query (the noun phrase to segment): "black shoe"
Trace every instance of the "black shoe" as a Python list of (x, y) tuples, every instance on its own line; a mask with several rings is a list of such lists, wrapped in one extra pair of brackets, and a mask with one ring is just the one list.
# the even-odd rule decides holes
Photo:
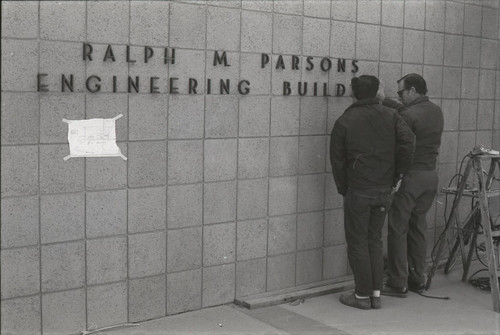
[(371, 296), (370, 298), (371, 306), (372, 309), (380, 309), (381, 307), (381, 298), (379, 297), (375, 297)]
[(413, 292), (420, 294), (424, 292), (425, 290), (425, 284), (409, 284), (409, 285), (408, 289)]
[(367, 310), (371, 309), (371, 301), (369, 298), (363, 299), (358, 299), (355, 295), (354, 293), (350, 294), (342, 294), (339, 299), (342, 304), (360, 309)]
[(382, 290), (381, 289), (381, 294), (387, 296), (392, 296), (394, 297), (407, 298), (408, 288), (404, 287), (393, 287), (389, 285), (385, 284)]

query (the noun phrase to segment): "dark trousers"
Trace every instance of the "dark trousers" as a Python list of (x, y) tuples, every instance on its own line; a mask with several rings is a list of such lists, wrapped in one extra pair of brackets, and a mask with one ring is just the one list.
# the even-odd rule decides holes
[(425, 273), (427, 251), (426, 236), (426, 215), (430, 208), (437, 192), (438, 176), (436, 170), (412, 170), (405, 178), (400, 189), (395, 195), (388, 217), (388, 262), (387, 266), (389, 279), (388, 284), (395, 287), (406, 287), (410, 285), (419, 285), (425, 283)]
[(382, 230), (385, 220), (388, 197), (390, 190), (390, 186), (385, 188), (357, 189), (349, 188), (344, 199), (344, 222), (349, 264), (353, 272), (355, 284), (355, 293), (361, 296), (371, 296), (374, 290), (381, 290), (383, 282), (383, 253)]

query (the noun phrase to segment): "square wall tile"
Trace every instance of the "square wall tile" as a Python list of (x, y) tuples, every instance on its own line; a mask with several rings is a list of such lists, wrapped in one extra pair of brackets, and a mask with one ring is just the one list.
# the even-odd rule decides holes
[(479, 71), (476, 69), (471, 69), (463, 68), (462, 71), (461, 97), (467, 99), (477, 99), (479, 92), (478, 93), (479, 85)]
[(462, 79), (462, 72), (460, 68), (444, 67), (443, 70), (443, 75), (442, 98), (453, 98), (455, 99), (460, 98), (461, 87), (456, 83), (461, 83)]
[(299, 170), (298, 170), (300, 174), (313, 173), (320, 173), (325, 171), (326, 153), (326, 136), (303, 136), (299, 138)]
[(166, 229), (166, 190), (163, 186), (158, 188), (130, 189), (128, 193), (128, 231), (132, 233)]
[(39, 244), (39, 201), (38, 197), (24, 197), (22, 198), (2, 198), (0, 206), (1, 210), (1, 216), (0, 223), (1, 231), (0, 235), (2, 248), (19, 247)]
[(87, 329), (90, 329), (90, 325), (96, 325), (98, 328), (112, 325), (123, 324), (127, 322), (128, 303), (127, 286), (127, 282), (120, 282), (111, 284), (89, 287), (87, 290), (87, 319), (88, 325)]
[(412, 30), (404, 30), (403, 35), (403, 62), (414, 63), (423, 63), (424, 57), (423, 59), (424, 41), (424, 32), (420, 31)]
[(231, 96), (226, 96), (222, 97), (218, 96), (207, 96), (206, 100), (205, 123), (205, 136), (208, 138), (217, 138), (236, 137), (238, 133), (238, 98)]
[(167, 198), (167, 224), (169, 229), (174, 228), (182, 228), (190, 226), (197, 226), (202, 224), (203, 192), (203, 184), (193, 184), (191, 185), (183, 185), (169, 186)]
[[(210, 95), (215, 95), (216, 103), (228, 104), (228, 101), (235, 100), (238, 93), (238, 84), (240, 76), (240, 53), (236, 52), (217, 51), (206, 51), (206, 58), (207, 66), (205, 71), (207, 79), (206, 85), (207, 105), (208, 107), (208, 99)], [(223, 96), (228, 99), (223, 99), (219, 96)]]
[(214, 140), (205, 140), (204, 145), (204, 180), (208, 182), (213, 181), (231, 180), (236, 179), (237, 171), (237, 146), (238, 144), (236, 139), (218, 139)]
[[(86, 95), (86, 105), (85, 110), (87, 119), (94, 118), (114, 118), (120, 114), (124, 116), (116, 121), (116, 139), (119, 141), (124, 141), (128, 139), (128, 129), (129, 117), (128, 113), (129, 107), (128, 93), (108, 93), (110, 94), (102, 93), (104, 94)], [(127, 68), (127, 65), (123, 66)], [(87, 66), (88, 71), (89, 66)]]
[(200, 140), (181, 140), (177, 141), (168, 141), (168, 152), (169, 156), (168, 163), (168, 184), (177, 184), (203, 181), (203, 142)]
[(150, 141), (148, 142), (130, 142), (128, 149), (128, 169), (129, 187), (154, 186), (158, 186), (166, 184), (166, 177), (167, 159), (166, 144), (164, 141), (154, 142)]
[(356, 3), (352, 1), (338, 0), (331, 0), (331, 18), (335, 20), (356, 21), (356, 12), (357, 8)]
[(29, 248), (25, 248), (6, 250), (2, 250), (1, 265), (2, 270), (1, 275), (1, 290), (0, 295), (2, 299), (24, 296), (35, 294), (40, 292), (40, 262), (39, 258), (40, 253), (38, 247), (31, 247)]
[[(356, 42), (354, 38), (356, 30), (356, 26), (354, 22), (335, 21), (331, 21), (330, 46), (330, 57), (346, 58), (350, 59), (354, 58), (355, 54), (355, 42)], [(347, 1), (340, 0), (338, 2), (345, 2)], [(335, 2), (333, 1), (332, 6), (335, 6)], [(332, 8), (332, 15), (334, 9)], [(356, 5), (354, 2), (354, 6)]]
[(402, 56), (403, 34), (403, 30), (399, 28), (381, 27), (381, 43), (383, 46), (380, 50), (380, 60), (385, 61), (390, 61), (401, 62)]
[(329, 50), (330, 26), (330, 20), (315, 18), (304, 17), (303, 22), (303, 41), (302, 39), (303, 47), (303, 54), (313, 56), (313, 55), (320, 56), (324, 56), (329, 54)]
[(80, 158), (71, 158), (65, 161), (62, 159), (69, 155), (69, 145), (40, 145), (40, 192), (43, 193), (76, 192), (84, 190), (84, 159)]
[[(106, 158), (86, 158), (85, 171), (86, 189), (90, 191), (104, 189), (116, 189), (125, 188), (127, 185), (127, 161), (119, 157), (108, 157)], [(127, 143), (116, 143), (125, 157), (128, 157)]]
[(381, 5), (381, 0), (358, 0), (357, 17), (357, 21), (359, 22), (376, 24), (380, 24), (381, 16), (380, 17), (381, 9), (380, 11)]
[[(292, 70), (292, 62), (295, 56), (300, 62), (300, 55), (289, 55), (273, 54), (270, 62), (273, 66), (271, 71), (271, 93), (277, 97), (273, 97), (273, 100), (279, 98), (293, 101), (292, 96), (295, 98), (298, 94), (298, 82), (301, 82), (301, 71), (298, 69)], [(273, 104), (270, 110), (273, 111)], [(283, 119), (282, 122), (286, 122)]]
[(304, 14), (305, 16), (325, 18), (330, 18), (331, 1), (327, 0), (319, 0), (321, 1), (313, 0), (304, 0)]
[(268, 214), (272, 216), (276, 215), (291, 214), (296, 213), (297, 209), (297, 177), (281, 177), (279, 178), (273, 178), (269, 180), (269, 212)]
[(442, 88), (443, 68), (440, 66), (431, 66), (425, 65), (424, 67), (423, 76), (426, 80), (428, 92), (427, 95), (431, 98), (440, 98), (442, 95)]
[(327, 209), (342, 208), (343, 204), (343, 196), (339, 194), (338, 194), (336, 186), (333, 177), (332, 173), (328, 173), (325, 177), (325, 209)]
[(494, 101), (490, 100), (479, 100), (478, 104), (477, 123), (477, 130), (491, 130), (494, 120)]
[(268, 176), (269, 158), (269, 138), (246, 138), (238, 140), (238, 178), (242, 179), (245, 178), (260, 178)]
[(344, 220), (344, 214), (343, 209), (336, 209), (325, 212), (324, 235), (324, 246), (327, 247), (346, 243), (345, 237)]
[(347, 250), (346, 245), (339, 245), (324, 249), (323, 262), (323, 280), (334, 279), (348, 274), (348, 269)]
[[(83, 92), (86, 90), (85, 85), (85, 81), (80, 78), (85, 78), (85, 64), (80, 57), (82, 50), (82, 44), (79, 42), (65, 42), (41, 40), (39, 48), (39, 67), (38, 71), (28, 72), (33, 74), (35, 80), (35, 72), (47, 74), (40, 82), (47, 85), (47, 91), (64, 92)], [(62, 85), (62, 75), (65, 75), (68, 85)], [(32, 81), (36, 84), (36, 80)]]
[(382, 8), (382, 16), (381, 14), (382, 25), (387, 26), (403, 27), (404, 11), (404, 2), (397, 0), (385, 0), (381, 2)]
[(272, 137), (270, 147), (270, 176), (292, 175), (296, 174), (298, 170), (299, 160), (298, 149), (299, 151), (299, 137)]
[(463, 33), (466, 35), (481, 36), (482, 7), (481, 6), (465, 4), (464, 13), (465, 18), (464, 21)]
[(352, 98), (348, 97), (334, 97), (332, 98), (328, 98), (328, 115), (327, 134), (330, 134), (333, 128), (335, 122), (344, 112), (352, 103)]
[(498, 41), (493, 40), (481, 39), (481, 50), (480, 67), (490, 69), (495, 69), (496, 67), (498, 56)]
[(157, 276), (131, 280), (129, 282), (129, 321), (135, 322), (148, 320), (164, 316), (166, 315), (165, 305), (166, 293), (166, 282), (165, 275)]
[(220, 305), (226, 303), (233, 302), (235, 294), (235, 263), (227, 264), (211, 267), (203, 268), (202, 287), (202, 307), (206, 307)]
[(315, 249), (306, 251), (302, 251), (297, 253), (296, 278), (296, 285), (299, 285), (317, 282), (321, 281), (323, 273), (322, 274), (323, 249), (319, 248), (320, 249)]
[(404, 28), (423, 30), (425, 25), (425, 18), (426, 12), (425, 3), (420, 1), (405, 1), (404, 16)]
[(482, 34), (483, 38), (498, 39), (499, 19), (499, 15), (498, 11), (492, 10), (486, 7), (482, 7)]
[(496, 71), (490, 70), (480, 70), (479, 85), (479, 99), (494, 99), (495, 95)]
[(202, 296), (201, 292), (202, 282), (202, 270), (200, 269), (170, 274), (167, 275), (167, 314), (170, 315), (200, 309)]
[(398, 85), (397, 81), (402, 77), (401, 66), (399, 63), (390, 63), (380, 62), (379, 66), (380, 68), (380, 72), (379, 79), (383, 86), (385, 91), (385, 95), (388, 97), (392, 97), (397, 98)]
[(42, 333), (47, 334), (69, 334), (81, 332), (82, 329), (86, 329), (86, 314), (85, 289), (79, 289), (77, 290), (65, 291), (61, 292), (45, 294), (42, 297)]
[(264, 258), (236, 263), (236, 297), (240, 297), (245, 296), (252, 295), (265, 292), (266, 288), (266, 259)]
[(83, 241), (77, 242), (69, 242), (42, 246), (41, 253), (41, 278), (42, 292), (56, 291), (81, 287), (85, 285), (85, 246)]
[(295, 284), (295, 254), (293, 253), (291, 254), (287, 254), (271, 257), (268, 258), (267, 269), (267, 292), (293, 287)]
[(202, 243), (203, 235), (201, 227), (192, 227), (194, 228), (177, 229), (168, 231), (167, 252), (167, 271), (168, 273), (181, 271), (199, 269), (202, 265)]
[(169, 139), (189, 139), (202, 138), (204, 134), (204, 96), (192, 96), (172, 95), (169, 97), (168, 118), (168, 135)]
[(203, 266), (205, 267), (213, 265), (218, 265), (232, 263), (235, 261), (236, 245), (236, 223), (225, 223), (223, 224), (217, 224), (203, 227)]
[[(40, 52), (37, 40), (22, 40), (4, 39), (2, 42), (2, 56), (1, 79), (1, 85), (3, 90), (16, 91), (37, 91), (36, 73), (52, 73), (38, 68), (38, 59)], [(44, 80), (43, 83), (49, 84), (49, 82)], [(2, 29), (4, 27), (2, 18)], [(28, 77), (27, 73), (31, 74)], [(47, 79), (48, 76), (43, 78)]]
[(275, 1), (274, 2), (274, 12), (277, 13), (283, 13), (295, 15), (299, 15), (302, 14), (303, 8), (303, 4), (301, 0), (277, 0)]
[[(242, 83), (242, 88), (249, 88), (248, 96), (261, 95), (269, 95), (271, 88), (271, 73), (273, 69), (271, 61), (267, 62), (264, 54), (260, 55), (254, 54), (241, 54), (240, 55), (240, 80)], [(260, 121), (268, 124), (262, 129), (259, 131), (264, 131), (269, 129), (269, 121), (267, 120), (270, 116), (266, 116), (266, 119)], [(240, 108), (243, 101), (249, 97), (247, 96), (239, 96)], [(250, 86), (244, 86), (244, 80), (250, 82)], [(270, 107), (268, 107), (261, 112), (266, 112), (269, 114)], [(260, 98), (269, 100), (269, 96), (262, 96)]]
[(463, 55), (463, 66), (470, 67), (478, 67), (480, 62), (480, 54), (478, 51), (481, 47), (481, 40), (480, 38), (464, 36)]
[(258, 220), (238, 221), (237, 225), (237, 229), (236, 252), (238, 261), (253, 259), (266, 256), (267, 250), (267, 220), (263, 219)]
[(2, 2), (1, 7), (2, 14), (1, 27), (2, 37), (10, 38), (34, 38), (38, 37), (38, 26), (39, 10), (38, 3), (32, 2)]
[(425, 39), (424, 46), (424, 63), (434, 65), (443, 65), (443, 54), (444, 34), (441, 33), (425, 32), (424, 39)]
[(445, 8), (446, 2), (442, 1), (426, 1), (425, 5), (426, 7), (425, 20), (425, 24), (426, 30), (431, 31), (436, 31), (443, 32), (445, 28), (445, 20), (442, 19), (445, 17)]
[(114, 191), (90, 192), (86, 194), (86, 237), (88, 238), (102, 236), (106, 236), (118, 234), (123, 234), (127, 232), (127, 190), (116, 190)]
[(239, 98), (239, 137), (250, 137), (269, 136), (270, 111), (270, 100), (268, 97), (254, 96), (256, 97), (250, 96)]
[(1, 124), (2, 124), (1, 142), (3, 145), (8, 144), (37, 144), (39, 135), (39, 100), (37, 94), (31, 93), (16, 93), (2, 92), (1, 96), (2, 102)]
[(232, 221), (236, 219), (236, 201), (237, 185), (235, 181), (208, 183), (204, 185), (204, 224)]
[[(132, 71), (136, 67), (131, 64), (138, 59), (142, 61), (144, 52), (144, 48), (134, 47), (130, 47), (130, 59), (128, 62), (126, 56), (127, 50), (126, 45), (117, 45), (115, 44), (111, 46), (104, 44), (89, 43), (92, 47), (92, 53), (86, 57), (84, 65), (87, 77), (98, 76), (88, 82), (90, 90), (100, 94), (90, 95), (86, 97), (90, 99), (104, 100), (106, 96), (110, 99), (123, 99), (128, 100), (127, 92), (136, 92), (131, 85), (128, 76), (133, 74), (128, 72), (129, 66)], [(111, 110), (115, 109), (119, 106), (112, 106), (111, 100), (107, 100), (101, 108), (107, 107)], [(109, 55), (105, 61), (103, 61), (108, 51), (112, 51), (114, 55), (119, 55), (113, 59)], [(146, 89), (140, 89), (140, 84), (142, 81), (136, 84), (141, 92)], [(130, 80), (138, 81), (133, 76)], [(98, 80), (105, 77), (104, 81)], [(113, 77), (117, 77), (115, 82)], [(126, 104), (125, 111), (128, 109)], [(83, 53), (80, 50), (79, 54)], [(111, 97), (116, 95), (116, 98)]]
[(62, 121), (63, 119), (74, 120), (85, 119), (85, 96), (79, 93), (68, 95), (64, 93), (55, 93), (48, 95), (41, 95), (39, 101), (40, 107), (40, 142), (45, 143), (66, 143), (68, 139), (68, 125)]
[(275, 255), (293, 252), (296, 248), (297, 224), (297, 219), (295, 215), (289, 215), (287, 216), (274, 217), (269, 219), (268, 251), (268, 255)]
[(458, 147), (458, 132), (443, 132), (441, 144), (442, 148), (446, 148), (446, 150), (440, 150), (439, 161), (441, 163), (449, 163), (456, 162), (456, 155)]
[(312, 212), (310, 213), (298, 214), (297, 221), (297, 250), (306, 250), (310, 249), (319, 248), (323, 246), (323, 236), (324, 216), (323, 212)]
[(272, 46), (272, 13), (246, 11), (241, 11), (241, 52), (258, 52), (267, 53), (271, 52)]
[(169, 25), (169, 4), (166, 2), (156, 2), (130, 2), (130, 43), (137, 45), (159, 46), (164, 47), (168, 46), (168, 39), (169, 33), (168, 29)]
[[(179, 3), (172, 3), (170, 7), (170, 46), (173, 47), (203, 49), (205, 48), (207, 15), (205, 7)], [(197, 32), (196, 34), (192, 34), (193, 30)]]
[(19, 147), (2, 146), (1, 151), (1, 193), (2, 197), (7, 196), (33, 195), (38, 193), (38, 146), (17, 146)]
[(239, 51), (240, 47), (240, 12), (238, 9), (234, 9), (218, 7), (207, 7), (207, 48), (216, 50)]
[(455, 35), (451, 35), (447, 34), (444, 38), (444, 66), (462, 66), (462, 55), (464, 47), (463, 46), (464, 41), (462, 36)]
[(464, 34), (464, 3), (446, 2), (446, 8), (445, 31), (446, 33), (459, 34)]
[(299, 135), (300, 106), (300, 101), (298, 97), (273, 97), (271, 100), (271, 135), (274, 136)]
[(132, 235), (129, 236), (128, 245), (129, 277), (132, 278), (142, 277), (161, 274), (165, 273), (166, 261), (166, 239), (165, 232), (154, 232), (152, 233), (147, 233)]
[(127, 275), (127, 241), (125, 236), (120, 236), (118, 237), (114, 237), (102, 239), (87, 240), (86, 244), (87, 248), (87, 283), (90, 285), (114, 282), (126, 279)]
[(165, 94), (152, 94), (148, 95), (129, 95), (129, 140), (152, 140), (167, 139), (167, 116), (168, 96)]
[(116, 43), (126, 44), (129, 42), (130, 10), (130, 3), (121, 2), (117, 3), (109, 2), (92, 2), (87, 4), (87, 39), (91, 42), (99, 42), (106, 43), (113, 40)]
[(241, 4), (242, 8), (244, 9), (267, 12), (272, 12), (274, 7), (272, 2), (262, 1), (243, 1)]
[(456, 100), (446, 99), (442, 101), (442, 109), (444, 116), (444, 131), (457, 131), (459, 128), (460, 105), (460, 101)]
[(299, 176), (298, 183), (298, 212), (305, 212), (317, 210), (323, 210), (325, 203), (325, 176), (322, 174), (314, 174), (312, 175), (307, 175)]
[[(177, 90), (180, 95), (175, 94), (171, 94), (169, 98), (170, 100), (175, 99), (176, 103), (190, 103), (185, 99), (193, 100), (192, 104), (198, 104), (201, 97), (201, 103), (203, 103), (203, 96), (193, 96), (196, 94), (203, 94), (205, 91), (205, 69), (207, 60), (205, 51), (201, 50), (195, 50), (175, 49), (174, 63), (169, 63), (169, 78), (177, 78), (172, 86), (176, 86)], [(194, 130), (198, 128), (198, 119), (196, 119), (196, 123), (190, 126), (186, 131)], [(198, 114), (190, 110), (191, 113), (186, 114), (186, 118), (194, 117), (198, 118)], [(193, 95), (189, 97), (182, 96), (186, 94)], [(182, 115), (176, 115), (176, 119), (182, 117)], [(173, 54), (173, 49), (168, 53)], [(183, 129), (175, 129), (180, 132)], [(201, 111), (203, 113), (203, 107)], [(175, 126), (169, 129), (173, 129)]]
[(60, 242), (72, 240), (83, 239), (85, 236), (85, 195), (82, 193), (71, 193), (73, 194), (53, 195), (42, 196), (40, 201), (41, 211), (41, 218), (40, 222), (41, 226), (41, 243), (47, 243)]
[(299, 55), (302, 51), (302, 17), (298, 16), (275, 14), (273, 20), (273, 53), (278, 54), (292, 54)]
[(41, 334), (41, 323), (40, 295), (6, 300), (1, 302), (1, 314), (2, 316), (0, 332), (4, 334)]
[(356, 39), (356, 58), (360, 59), (371, 60), (379, 60), (379, 52), (380, 44), (379, 46), (380, 36), (380, 27), (371, 25), (362, 24), (358, 24), (356, 30), (357, 28)]
[(46, 2), (40, 3), (40, 35), (41, 39), (56, 40), (84, 41), (86, 36), (86, 3), (79, 1), (72, 3), (66, 3)]
[(328, 104), (326, 99), (319, 99), (315, 97), (304, 97), (301, 99), (300, 122), (300, 134), (303, 135), (325, 134), (326, 130), (325, 128), (328, 108)]
[(237, 217), (239, 220), (244, 219), (259, 218), (266, 217), (268, 210), (268, 179), (254, 179), (252, 180), (240, 180), (238, 183), (238, 196)]

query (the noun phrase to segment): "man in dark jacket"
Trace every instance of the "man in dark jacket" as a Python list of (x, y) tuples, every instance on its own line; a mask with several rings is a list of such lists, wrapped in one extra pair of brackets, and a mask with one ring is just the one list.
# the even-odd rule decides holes
[(426, 263), (427, 250), (426, 239), (426, 216), (434, 200), (438, 185), (438, 176), (436, 168), (444, 122), (442, 109), (428, 100), (426, 81), (419, 74), (409, 74), (398, 80), (398, 94), (402, 103), (389, 99), (383, 99), (383, 105), (396, 108), (416, 136), (416, 145), (413, 161), (409, 173), (405, 176), (400, 190), (395, 195), (388, 217), (388, 280), (381, 294), (402, 297), (406, 297), (408, 289), (421, 293), (425, 288), (425, 279), (424, 274)]
[(380, 105), (376, 97), (380, 82), (376, 77), (363, 75), (352, 79), (351, 85), (355, 101), (336, 121), (331, 134), (330, 157), (333, 175), (338, 192), (344, 196), (344, 221), (349, 263), (354, 274), (355, 292), (349, 295), (344, 293), (339, 300), (346, 305), (362, 309), (381, 308), (380, 293), (383, 283), (383, 254), (382, 231), (387, 209), (390, 204), (391, 187), (399, 175), (406, 174), (411, 162), (414, 148), (414, 137), (410, 129), (395, 110)]

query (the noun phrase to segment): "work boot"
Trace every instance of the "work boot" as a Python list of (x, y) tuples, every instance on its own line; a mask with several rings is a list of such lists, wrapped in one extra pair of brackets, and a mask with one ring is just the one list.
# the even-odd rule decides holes
[(380, 309), (381, 307), (381, 298), (379, 297), (375, 297), (371, 296), (370, 298), (371, 306), (372, 309)]
[(420, 294), (424, 292), (425, 290), (425, 284), (409, 284), (409, 285), (408, 289), (413, 292)]
[(342, 294), (339, 299), (342, 304), (356, 308), (360, 309), (367, 310), (371, 309), (371, 302), (369, 298), (363, 299), (358, 299), (355, 295), (354, 293), (350, 294)]
[(386, 296), (390, 296), (402, 298), (407, 298), (408, 288), (404, 287), (394, 287), (390, 285), (386, 284), (385, 284), (381, 291), (381, 294)]

